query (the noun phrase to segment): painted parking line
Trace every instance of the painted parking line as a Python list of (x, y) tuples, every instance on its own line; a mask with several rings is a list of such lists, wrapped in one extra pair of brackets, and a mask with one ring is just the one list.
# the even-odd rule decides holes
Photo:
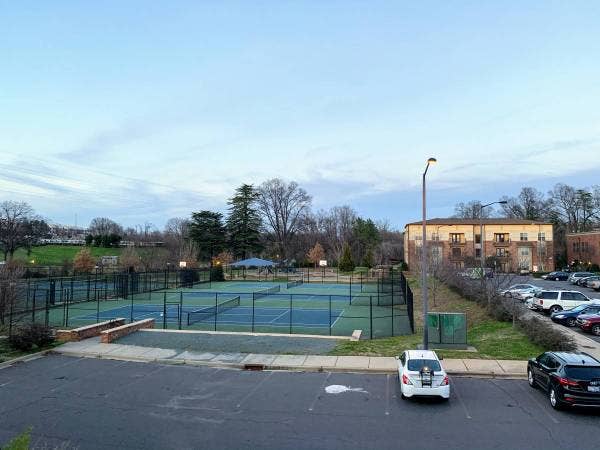
[(244, 402), (246, 401), (271, 377), (274, 372), (272, 371), (271, 371), (259, 381), (258, 381), (252, 389), (242, 398), (236, 406), (236, 409), (240, 409)]
[(518, 386), (520, 390), (528, 395), (534, 402), (553, 423), (558, 424), (560, 423), (558, 419), (556, 419), (553, 415), (548, 412), (548, 410), (539, 400), (534, 394), (533, 390), (529, 386), (526, 388), (519, 382)]
[(452, 384), (452, 390), (456, 396), (464, 411), (466, 419), (472, 419), (472, 417), (469, 412), (464, 401), (463, 400), (461, 395), (460, 394), (458, 388), (457, 390), (457, 385), (451, 377), (450, 380)]
[(311, 404), (308, 409), (308, 411), (313, 411), (316, 404), (316, 403), (322, 394), (327, 383), (332, 373), (333, 372), (328, 372), (326, 377), (325, 378)]

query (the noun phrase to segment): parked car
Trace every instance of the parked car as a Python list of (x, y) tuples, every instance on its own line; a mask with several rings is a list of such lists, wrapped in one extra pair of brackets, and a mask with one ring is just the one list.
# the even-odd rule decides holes
[(529, 284), (516, 284), (504, 289), (499, 291), (500, 295), (507, 297), (511, 297), (523, 300), (527, 298), (532, 297), (535, 293), (543, 290), (542, 288)]
[(577, 324), (583, 331), (592, 333), (597, 336), (600, 336), (600, 315), (594, 314), (587, 314), (583, 315), (580, 315), (577, 320)]
[(533, 309), (544, 312), (556, 313), (565, 309), (570, 309), (583, 304), (589, 304), (595, 301), (600, 303), (600, 299), (593, 299), (588, 297), (582, 293), (577, 291), (557, 290), (544, 290), (534, 295), (531, 307)]
[(532, 388), (541, 387), (543, 391), (547, 393), (551, 406), (556, 409), (560, 409), (566, 406), (600, 406), (600, 361), (585, 353), (547, 352), (534, 359), (529, 360), (527, 369), (528, 383)]
[(556, 272), (551, 272), (548, 274), (544, 275), (543, 274), (541, 278), (548, 280), (560, 281), (564, 281), (568, 279), (569, 277), (569, 273), (562, 271), (554, 271)]
[(578, 280), (592, 276), (596, 275), (595, 274), (591, 272), (574, 272), (568, 277), (568, 281), (572, 283), (572, 284), (576, 284)]
[(556, 323), (559, 323), (566, 326), (573, 327), (577, 325), (577, 318), (582, 315), (600, 314), (600, 303), (595, 302), (592, 304), (583, 304), (571, 309), (560, 311), (556, 313), (551, 314), (551, 320)]
[(579, 279), (577, 282), (577, 284), (583, 287), (591, 287), (591, 283), (594, 281), (600, 281), (600, 276), (596, 275), (588, 277)]
[(592, 281), (588, 283), (587, 282), (587, 287), (598, 291), (599, 289), (600, 291), (600, 280), (594, 280), (596, 281)]
[(426, 350), (407, 350), (401, 354), (398, 360), (398, 369), (400, 386), (400, 390), (402, 398), (407, 398), (415, 396), (438, 396), (447, 400), (450, 395), (450, 386), (448, 377), (442, 366), (438, 357), (434, 351)]
[[(481, 268), (466, 268), (466, 269), (459, 273), (459, 275), (467, 278), (474, 279), (480, 279), (482, 278), (481, 273)], [(494, 277), (494, 273), (492, 269), (490, 268), (484, 268), (484, 273), (486, 278), (492, 278)]]

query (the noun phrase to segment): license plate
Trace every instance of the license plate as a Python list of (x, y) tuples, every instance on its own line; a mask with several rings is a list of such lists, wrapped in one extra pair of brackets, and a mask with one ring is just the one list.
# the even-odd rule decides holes
[(588, 386), (588, 391), (591, 392), (600, 392), (600, 386)]

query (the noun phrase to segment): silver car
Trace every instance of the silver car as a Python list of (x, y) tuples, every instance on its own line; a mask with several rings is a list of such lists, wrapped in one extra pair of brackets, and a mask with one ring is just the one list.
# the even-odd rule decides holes
[(522, 300), (533, 297), (536, 293), (542, 291), (542, 288), (529, 284), (516, 284), (504, 289), (499, 291), (500, 295), (506, 297), (510, 297)]

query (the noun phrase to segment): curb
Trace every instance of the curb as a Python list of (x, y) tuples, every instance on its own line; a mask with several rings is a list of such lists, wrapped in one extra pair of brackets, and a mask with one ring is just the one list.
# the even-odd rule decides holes
[(52, 348), (42, 351), (26, 355), (19, 357), (0, 363), (0, 369), (6, 368), (18, 363), (26, 362), (40, 358), (52, 352), (53, 352)]
[[(248, 369), (247, 365), (237, 362), (201, 361), (203, 360), (152, 358), (113, 356), (109, 354), (98, 355), (94, 354), (77, 352), (57, 352), (50, 350), (45, 353), (60, 354), (75, 357), (81, 357), (150, 363), (156, 363), (168, 365), (178, 365), (199, 366), (241, 370)], [(266, 364), (267, 365), (256, 365), (256, 370), (288, 371), (299, 372), (325, 372), (348, 373), (391, 374), (397, 374), (397, 369), (382, 369), (350, 367), (312, 366), (287, 366)], [(488, 378), (495, 379), (526, 379), (526, 373), (510, 372), (505, 373), (472, 371), (447, 371), (448, 375), (458, 377)]]

